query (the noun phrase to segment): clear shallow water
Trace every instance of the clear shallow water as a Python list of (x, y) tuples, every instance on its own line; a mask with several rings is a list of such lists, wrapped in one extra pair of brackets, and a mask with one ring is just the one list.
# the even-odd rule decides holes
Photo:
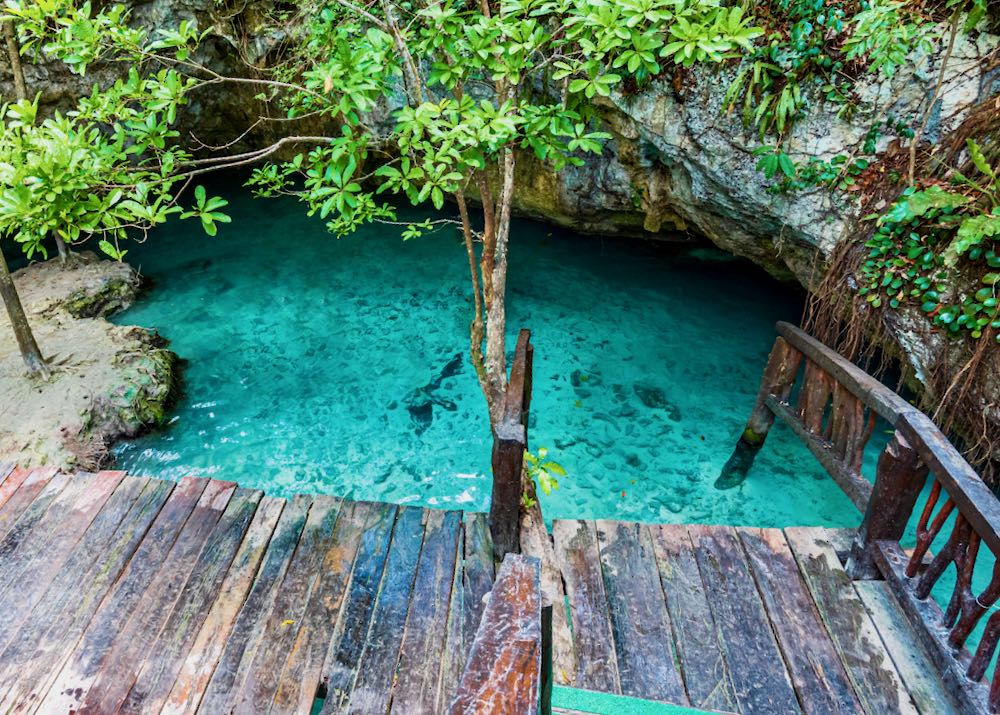
[[(395, 229), (374, 226), (353, 237), (336, 240), (292, 201), (256, 201), (233, 189), (232, 223), (210, 239), (188, 222), (164, 228), (130, 251), (129, 260), (154, 282), (150, 292), (116, 321), (156, 328), (186, 360), (184, 395), (169, 426), (118, 448), (118, 464), (134, 473), (165, 476), (212, 475), (277, 494), (304, 492), (479, 510), (488, 508), (490, 439), (484, 401), (466, 356), (470, 306), (464, 250), (452, 229), (404, 243)], [(639, 242), (602, 241), (519, 221), (513, 231), (508, 309), (512, 339), (521, 325), (533, 329), (535, 377), (530, 438), (534, 449), (545, 445), (570, 474), (543, 504), (547, 518), (590, 517), (669, 522), (857, 526), (858, 512), (791, 433), (777, 424), (744, 486), (724, 492), (711, 487), (750, 411), (778, 319), (797, 320), (801, 300), (749, 264), (698, 251), (680, 256)]]

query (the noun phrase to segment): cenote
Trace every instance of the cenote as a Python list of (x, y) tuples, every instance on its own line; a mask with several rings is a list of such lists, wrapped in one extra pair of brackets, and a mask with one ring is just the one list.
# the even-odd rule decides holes
[[(404, 242), (397, 227), (377, 225), (338, 240), (293, 200), (256, 200), (236, 190), (231, 198), (233, 222), (208, 239), (193, 222), (172, 223), (129, 252), (128, 260), (152, 282), (141, 301), (115, 321), (157, 329), (185, 361), (183, 394), (168, 426), (117, 448), (117, 463), (132, 473), (161, 476), (212, 475), (282, 496), (302, 492), (472, 510), (488, 508), (491, 441), (484, 400), (467, 358), (470, 295), (464, 251), (454, 228)], [(857, 510), (792, 433), (778, 425), (742, 487), (722, 492), (712, 486), (750, 412), (778, 319), (798, 321), (802, 297), (746, 262), (705, 250), (676, 250), (637, 241), (602, 240), (528, 221), (514, 222), (507, 320), (513, 335), (521, 325), (532, 329), (535, 354), (530, 438), (533, 450), (543, 446), (568, 472), (557, 491), (542, 499), (546, 518), (606, 518), (657, 522), (853, 526)]]

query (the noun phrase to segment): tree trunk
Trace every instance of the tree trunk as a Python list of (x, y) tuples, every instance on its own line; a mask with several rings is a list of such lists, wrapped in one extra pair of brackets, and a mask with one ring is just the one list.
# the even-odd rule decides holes
[(0, 250), (0, 294), (7, 310), (22, 357), (28, 369), (29, 375), (40, 377), (47, 380), (50, 375), (49, 369), (37, 345), (21, 303), (1, 249)]
[(491, 283), (492, 299), (487, 311), (485, 364), (490, 387), (489, 404), (492, 427), (496, 427), (502, 414), (507, 383), (505, 337), (506, 323), (505, 298), (508, 246), (513, 196), (515, 160), (513, 151), (507, 147), (502, 154), (502, 183), (499, 202), (499, 214), (496, 233), (496, 242)]
[(14, 79), (16, 99), (20, 101), (28, 99), (26, 84), (20, 58), (19, 47), (12, 20), (3, 21), (3, 32), (6, 44), (7, 53)]
[(70, 256), (70, 252), (65, 242), (56, 236), (56, 242), (60, 263), (64, 268), (67, 264)]

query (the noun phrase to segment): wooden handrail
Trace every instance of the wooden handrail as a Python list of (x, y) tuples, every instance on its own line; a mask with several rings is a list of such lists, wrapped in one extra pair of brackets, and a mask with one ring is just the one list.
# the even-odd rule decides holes
[(535, 715), (539, 710), (543, 687), (543, 627), (539, 560), (530, 557), (508, 554), (503, 561), (485, 607), (454, 699), (449, 710), (450, 715), (494, 714), (499, 715)]
[[(975, 655), (965, 649), (966, 640), (1000, 598), (1000, 501), (937, 426), (922, 412), (839, 354), (790, 324), (780, 323), (752, 416), (717, 485), (724, 488), (741, 482), (777, 416), (801, 438), (864, 514), (847, 563), (848, 574), (855, 579), (885, 578), (927, 648), (946, 685), (964, 711), (1000, 713), (1000, 676), (994, 676), (988, 688), (982, 681), (1000, 643), (1000, 611), (989, 616)], [(860, 473), (864, 452), (878, 414), (894, 428), (894, 434), (880, 456), (873, 484)], [(932, 489), (919, 512), (916, 548), (908, 555), (899, 544), (929, 477)], [(992, 553), (993, 568), (988, 587), (976, 594), (971, 586), (982, 544)], [(949, 568), (954, 566), (955, 584), (944, 612), (929, 595)], [(791, 399), (797, 385), (798, 392), (793, 405)]]
[(492, 495), (489, 520), (495, 559), (500, 562), (506, 554), (520, 552), (519, 521), (521, 493), (521, 476), (524, 453), (528, 446), (527, 429), (531, 395), (533, 356), (533, 347), (530, 342), (530, 331), (522, 329), (519, 334), (504, 401), (501, 422), (495, 427), (492, 455)]

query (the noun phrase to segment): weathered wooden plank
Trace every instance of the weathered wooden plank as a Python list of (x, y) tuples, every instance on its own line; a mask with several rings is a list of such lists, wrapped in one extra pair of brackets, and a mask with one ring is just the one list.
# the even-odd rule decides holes
[(6, 479), (14, 470), (16, 465), (12, 463), (2, 463), (0, 466), (0, 488), (1, 490)]
[(173, 490), (112, 590), (105, 598), (87, 626), (75, 649), (65, 662), (59, 675), (45, 697), (44, 707), (54, 712), (65, 712), (79, 708), (85, 695), (94, 681), (105, 657), (157, 575), (187, 520), (196, 506), (208, 483), (205, 479), (184, 478)]
[(99, 713), (118, 712), (147, 659), (159, 657), (158, 648), (151, 649), (168, 620), (202, 552), (208, 543), (236, 490), (235, 483), (210, 480), (196, 506), (177, 538), (169, 554), (137, 605), (133, 614), (104, 656), (99, 670), (91, 683), (86, 687), (79, 685), (85, 692), (82, 699), (84, 711)]
[(427, 511), (424, 540), (410, 602), (400, 654), (398, 672), (392, 695), (391, 712), (403, 714), (433, 711), (438, 696), (441, 679), (441, 666), (451, 591), (461, 535), (461, 512)]
[(466, 654), (470, 649), (480, 622), (485, 602), (492, 587), (495, 570), (487, 518), (483, 513), (468, 513), (464, 516), (465, 530), (465, 560), (463, 574), (463, 605), (465, 616), (463, 631)]
[(621, 693), (616, 657), (597, 541), (596, 528), (593, 522), (575, 521), (554, 521), (552, 530), (557, 561), (566, 583), (570, 606), (577, 669), (573, 680), (577, 687), (604, 692)]
[(917, 599), (913, 592), (916, 579), (908, 579), (905, 575), (905, 568), (909, 558), (895, 542), (883, 541), (876, 543), (875, 558), (888, 586), (908, 619), (915, 635), (923, 643), (925, 651), (934, 663), (936, 672), (940, 674), (946, 688), (963, 712), (989, 713), (988, 700), (989, 685), (981, 682), (973, 682), (966, 676), (972, 657), (966, 648), (955, 651), (948, 644), (949, 630), (944, 624), (944, 614), (933, 598)]
[(260, 491), (238, 488), (233, 493), (225, 509), (205, 543), (152, 649), (154, 655), (146, 659), (120, 710), (127, 713), (156, 712), (160, 711), (207, 614), (215, 601), (227, 572), (235, 557), (263, 495)]
[(376, 599), (383, 574), (397, 508), (382, 504), (365, 504), (364, 528), (353, 566), (345, 602), (342, 606), (334, 635), (330, 640), (322, 670), (323, 676), (322, 685), (326, 690), (326, 700), (323, 712), (340, 712), (349, 698)]
[(3, 514), (3, 508), (7, 502), (11, 497), (31, 474), (32, 470), (22, 468), (14, 467), (0, 485), (0, 514)]
[[(553, 545), (546, 528), (540, 506), (536, 503), (531, 508), (523, 510), (520, 529), (521, 553), (539, 559), (541, 563), (541, 580), (543, 617), (552, 621), (545, 626), (550, 628), (552, 647), (552, 679), (562, 684), (570, 684), (576, 670), (575, 653), (564, 584), (555, 556)], [(537, 495), (532, 484), (530, 490), (537, 503)]]
[(904, 688), (902, 681), (864, 606), (840, 563), (833, 547), (826, 539), (825, 530), (808, 528), (787, 528), (785, 534), (816, 607), (845, 667), (864, 710), (868, 713), (916, 713), (917, 709)]
[(456, 694), (468, 653), (464, 643), (464, 617), (463, 560), (464, 540), (460, 537), (458, 546), (457, 563), (453, 577), (441, 666), (441, 682), (433, 712), (445, 712)]
[(541, 621), (540, 568), (536, 559), (508, 554), (500, 568), (459, 686), (458, 693), (449, 710), (452, 715), (484, 714), (499, 715), (533, 715), (538, 712), (541, 665)]
[(407, 611), (424, 535), (424, 511), (415, 507), (402, 507), (395, 525), (385, 567), (385, 576), (375, 604), (372, 622), (365, 641), (347, 708), (348, 712), (364, 714), (387, 711), (406, 621)]
[(0, 512), (0, 566), (16, 550), (21, 540), (42, 517), (51, 502), (68, 483), (69, 475), (56, 472), (55, 468), (46, 468), (32, 471), (17, 490), (11, 496)]
[(718, 633), (698, 567), (692, 542), (684, 525), (649, 526), (663, 590), (675, 637), (677, 660), (680, 664), (686, 689), (692, 706), (712, 710), (735, 711), (737, 707), (726, 663), (720, 646)]
[(648, 529), (638, 524), (598, 520), (596, 524), (602, 570), (617, 658), (622, 693), (633, 697), (684, 704), (688, 702), (682, 681), (676, 667), (671, 627)]
[(243, 712), (267, 712), (277, 691), (283, 666), (300, 628), (308, 604), (311, 591), (318, 579), (318, 570), (329, 546), (331, 537), (340, 514), (341, 501), (333, 497), (317, 496), (314, 500), (292, 561), (288, 568), (252, 658), (246, 665), (243, 684), (239, 689), (239, 704), (236, 709)]
[(337, 626), (338, 618), (350, 581), (353, 566), (370, 511), (368, 505), (344, 504), (321, 565), (317, 583), (313, 588), (298, 634), (286, 661), (270, 713), (288, 713), (309, 712), (316, 695), (323, 673), (324, 658)]
[(25, 538), (25, 543), (2, 566), (3, 578), (0, 582), (0, 603), (4, 603), (4, 617), (0, 621), (0, 645), (6, 645), (29, 615), (72, 552), (74, 547), (122, 480), (124, 472), (103, 472), (93, 476), (77, 475), (53, 500), (45, 514)]
[(208, 713), (226, 712), (242, 695), (241, 687), (260, 640), (305, 526), (312, 498), (305, 495), (296, 495), (285, 505), (249, 594), (240, 609), (202, 698), (201, 711)]
[(734, 530), (728, 527), (690, 526), (689, 530), (703, 582), (710, 597), (709, 602), (720, 637), (739, 709), (743, 713), (796, 713), (800, 711), (791, 681), (773, 633), (771, 625)]
[(852, 684), (826, 631), (799, 572), (794, 556), (779, 529), (740, 529), (738, 533), (747, 554), (758, 589), (768, 613), (801, 706), (805, 713), (856, 713), (862, 708), (854, 693)]
[(238, 613), (246, 598), (285, 505), (285, 499), (265, 496), (260, 502), (246, 535), (227, 573), (218, 595), (184, 661), (161, 713), (175, 715), (195, 712), (232, 631)]
[(891, 656), (907, 690), (913, 699), (919, 711), (924, 715), (958, 715), (963, 711), (954, 703), (939, 674), (936, 667), (927, 654), (886, 582), (882, 581), (856, 581), (852, 584), (865, 605), (882, 640)]
[(29, 621), (22, 626), (16, 639), (12, 640), (0, 655), (0, 711), (6, 711), (21, 702), (25, 706), (34, 699), (32, 692), (39, 692), (44, 679), (71, 650), (101, 598), (119, 573), (142, 536), (133, 534), (136, 521), (144, 533), (170, 492), (165, 483), (156, 495), (147, 478), (129, 478), (122, 481), (88, 529), (32, 611)]

